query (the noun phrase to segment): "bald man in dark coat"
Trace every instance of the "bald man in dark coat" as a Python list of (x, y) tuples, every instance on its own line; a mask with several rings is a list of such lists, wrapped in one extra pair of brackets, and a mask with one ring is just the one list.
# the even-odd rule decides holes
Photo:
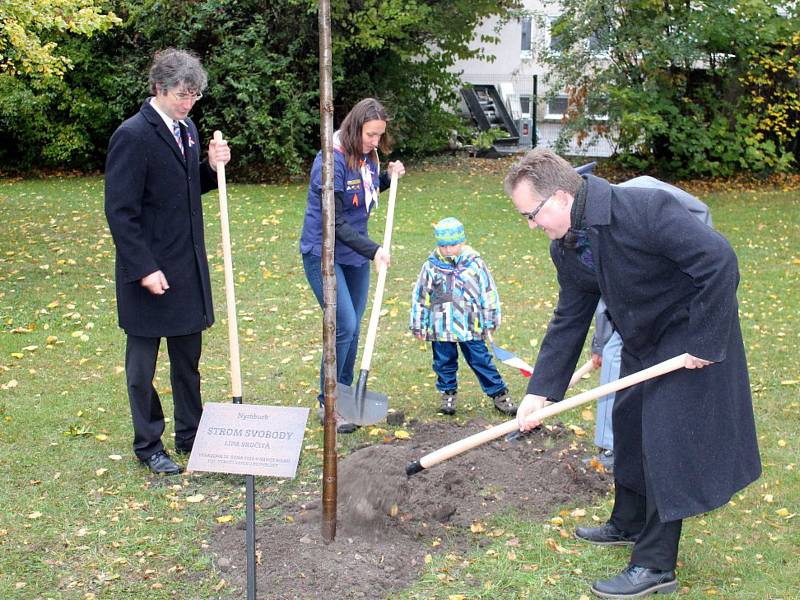
[(675, 572), (682, 519), (721, 507), (737, 492), (760, 476), (760, 464), (745, 353), (739, 324), (736, 294), (739, 276), (736, 254), (722, 235), (694, 217), (676, 198), (662, 190), (618, 187), (592, 175), (578, 176), (567, 162), (548, 150), (531, 151), (509, 171), (505, 185), (516, 207), (533, 229), (541, 227), (551, 240), (550, 252), (559, 280), (559, 300), (540, 349), (532, 379), (517, 416), (523, 431), (531, 427), (526, 418), (548, 402), (562, 400), (582, 348), (600, 296), (606, 301), (608, 313), (624, 342), (620, 377), (687, 352), (685, 368), (618, 392), (613, 414), (616, 502), (609, 522), (598, 528), (579, 528), (577, 537), (599, 545), (634, 544), (629, 566), (613, 579), (595, 582), (591, 591), (603, 598), (629, 598), (673, 591), (677, 586)]

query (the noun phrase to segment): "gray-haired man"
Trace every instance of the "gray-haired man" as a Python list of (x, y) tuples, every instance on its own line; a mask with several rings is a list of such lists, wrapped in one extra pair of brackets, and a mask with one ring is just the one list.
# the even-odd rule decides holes
[(200, 161), (200, 136), (188, 114), (207, 84), (207, 76), (198, 59), (186, 51), (168, 49), (156, 54), (148, 77), (152, 96), (144, 101), (138, 113), (123, 123), (111, 137), (106, 163), (105, 211), (116, 248), (116, 287), (119, 324), (127, 333), (126, 362), (127, 385), (134, 430), (134, 453), (154, 474), (179, 474), (183, 469), (167, 455), (161, 438), (165, 425), (161, 403), (153, 382), (161, 337), (167, 338), (174, 409), (176, 452), (191, 452), (202, 411), (199, 369), (203, 330), (210, 326), (214, 320), (203, 225), (201, 194), (217, 186), (214, 172), (218, 161), (229, 162), (231, 153), (225, 142), (210, 142), (207, 160)]

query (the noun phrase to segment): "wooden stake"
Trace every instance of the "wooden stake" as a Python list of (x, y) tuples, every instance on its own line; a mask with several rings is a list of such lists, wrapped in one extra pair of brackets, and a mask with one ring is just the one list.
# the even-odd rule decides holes
[(319, 0), (319, 52), (321, 140), (322, 154), (322, 274), (324, 311), (323, 322), (323, 345), (324, 387), (323, 394), (325, 403), (323, 471), (322, 515), (321, 532), (324, 543), (330, 543), (335, 539), (337, 510), (337, 467), (335, 410), (336, 396), (336, 281), (334, 267), (335, 223), (333, 145), (333, 111), (330, 0)]

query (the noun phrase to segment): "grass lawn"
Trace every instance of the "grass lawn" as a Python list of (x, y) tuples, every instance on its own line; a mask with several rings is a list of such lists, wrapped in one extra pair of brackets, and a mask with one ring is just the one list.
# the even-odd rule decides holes
[[(207, 549), (215, 527), (234, 527), (244, 514), (243, 477), (204, 474), (155, 479), (134, 460), (123, 368), (124, 336), (116, 325), (113, 271), (114, 251), (103, 213), (103, 184), (97, 177), (0, 182), (0, 598), (210, 599), (242, 596), (213, 565)], [(797, 581), (800, 493), (797, 463), (800, 425), (800, 370), (798, 366), (800, 286), (800, 197), (796, 189), (737, 189), (703, 189), (717, 228), (732, 241), (741, 262), (740, 311), (748, 356), (764, 472), (761, 479), (739, 494), (723, 509), (685, 521), (679, 564), (681, 598), (800, 599)], [(463, 220), (469, 241), (485, 258), (499, 286), (505, 317), (496, 341), (532, 362), (556, 300), (557, 286), (544, 234), (532, 234), (502, 192), (502, 164), (477, 160), (409, 169), (399, 188), (392, 257), (369, 388), (390, 393), (392, 405), (421, 420), (438, 419), (429, 349), (406, 332), (410, 293), (420, 267), (433, 245), (431, 223), (447, 215)], [(305, 185), (229, 185), (229, 197), (245, 402), (313, 407), (321, 345), (321, 314), (305, 281), (296, 245), (305, 205)], [(592, 580), (616, 573), (626, 564), (627, 550), (591, 548), (570, 539), (573, 527), (606, 520), (611, 498), (600, 498), (594, 506), (553, 506), (550, 522), (529, 523), (507, 514), (485, 530), (505, 532), (469, 554), (435, 556), (420, 582), (396, 598), (582, 598)], [(218, 322), (205, 336), (202, 369), (205, 401), (225, 401), (229, 396), (228, 356), (217, 196), (206, 195), (206, 227)], [(321, 487), (321, 427), (311, 418), (296, 480), (257, 479), (257, 498), (267, 506), (289, 495), (315, 495)], [(482, 416), (496, 420), (472, 375), (464, 372), (459, 420)], [(163, 348), (156, 384), (171, 415), (168, 363)], [(593, 418), (584, 408), (560, 416), (592, 437)], [(342, 453), (370, 440), (367, 429), (339, 439)], [(516, 398), (523, 394), (525, 379), (504, 371)], [(372, 227), (372, 239), (382, 240), (383, 206)], [(261, 540), (261, 559), (269, 562), (269, 540)]]

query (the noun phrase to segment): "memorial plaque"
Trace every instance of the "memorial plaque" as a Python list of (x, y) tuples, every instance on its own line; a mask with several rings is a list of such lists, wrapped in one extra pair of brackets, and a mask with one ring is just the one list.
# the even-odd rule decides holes
[(309, 410), (308, 408), (236, 404), (206, 403), (187, 468), (193, 471), (202, 471), (291, 478), (295, 476)]

